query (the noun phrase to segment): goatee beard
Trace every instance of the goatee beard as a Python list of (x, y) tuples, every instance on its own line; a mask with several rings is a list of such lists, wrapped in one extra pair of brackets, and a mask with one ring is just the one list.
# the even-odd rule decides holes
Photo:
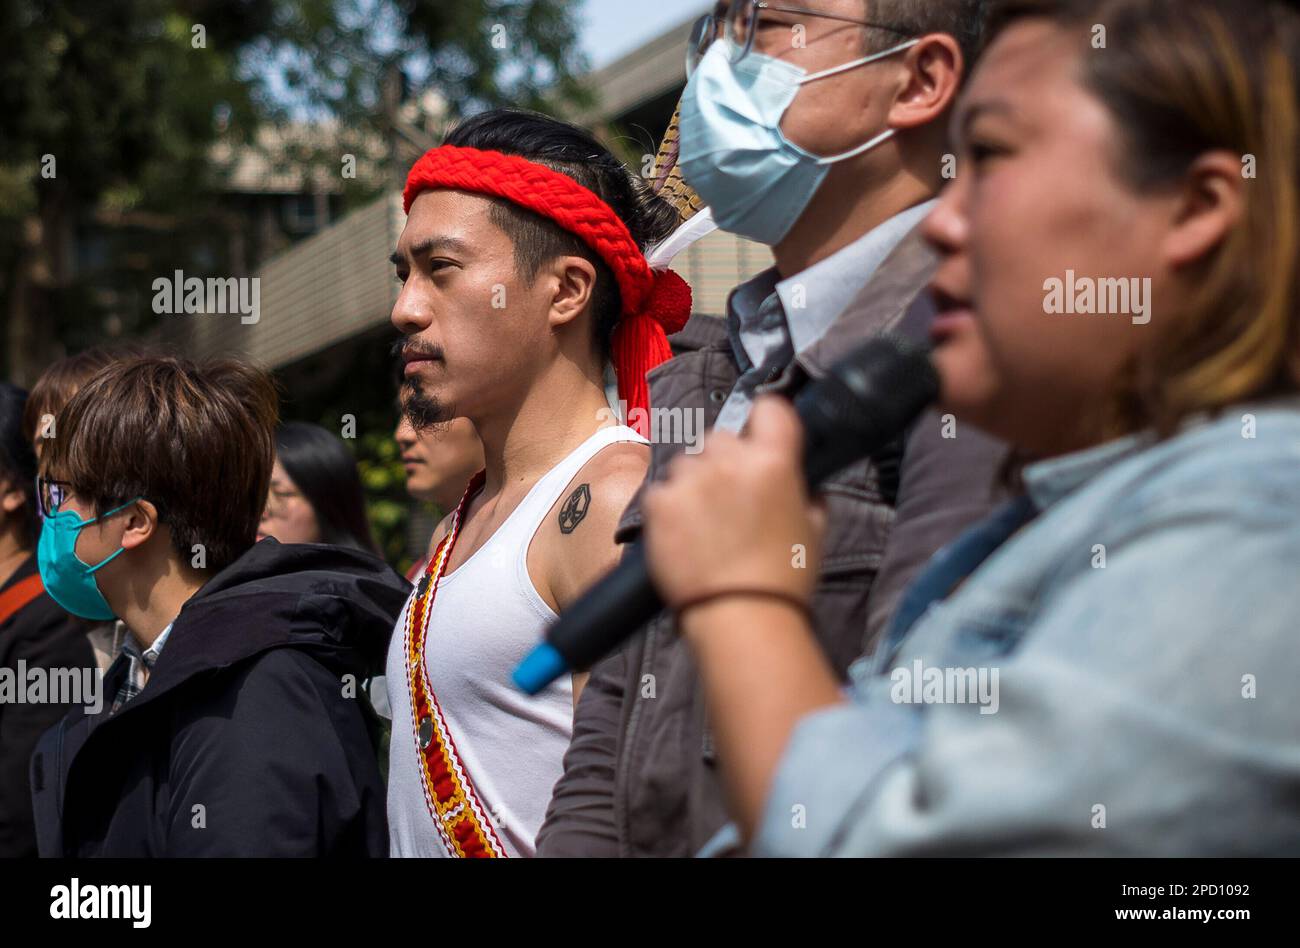
[(450, 422), (455, 416), (451, 408), (426, 391), (416, 379), (404, 379), (401, 388), (403, 413), (416, 431), (423, 433)]
[(391, 353), (398, 365), (399, 397), (403, 414), (417, 432), (422, 433), (449, 422), (456, 416), (452, 407), (441, 402), (434, 396), (425, 391), (418, 378), (404, 375), (404, 361), (401, 357), (407, 353), (416, 354), (440, 361), (444, 356), (441, 347), (411, 338), (399, 338), (392, 344)]

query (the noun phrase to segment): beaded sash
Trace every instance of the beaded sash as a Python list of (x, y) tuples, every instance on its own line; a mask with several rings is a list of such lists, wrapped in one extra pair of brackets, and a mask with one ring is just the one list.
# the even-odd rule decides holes
[(404, 645), (415, 743), (426, 803), (442, 842), (451, 856), (478, 858), (506, 857), (506, 852), (457, 750), (438, 701), (428, 680), (425, 652), (428, 620), (439, 583), (450, 559), (469, 500), (484, 483), (484, 473), (480, 472), (471, 480), (453, 516), (449, 531), (439, 544), (418, 582), (405, 624)]

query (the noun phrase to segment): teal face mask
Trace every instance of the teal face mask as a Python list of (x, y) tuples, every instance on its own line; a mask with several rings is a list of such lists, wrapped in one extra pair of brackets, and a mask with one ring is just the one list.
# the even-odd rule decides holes
[(721, 38), (708, 49), (688, 82), (682, 101), (679, 161), (684, 178), (711, 209), (719, 228), (770, 246), (780, 242), (803, 213), (832, 165), (872, 150), (895, 134), (891, 128), (846, 153), (819, 158), (790, 141), (781, 130), (781, 120), (802, 87), (812, 82), (892, 56), (917, 45), (914, 39), (843, 65), (809, 75), (801, 67), (752, 51), (737, 63), (730, 62), (730, 41)]
[(76, 555), (76, 543), (80, 532), (84, 527), (129, 507), (142, 498), (138, 497), (97, 517), (80, 520), (75, 511), (67, 510), (54, 513), (44, 518), (37, 551), (38, 568), (46, 591), (65, 611), (85, 619), (103, 621), (115, 619), (114, 613), (98, 588), (94, 573), (125, 551), (122, 547), (94, 566), (83, 563)]

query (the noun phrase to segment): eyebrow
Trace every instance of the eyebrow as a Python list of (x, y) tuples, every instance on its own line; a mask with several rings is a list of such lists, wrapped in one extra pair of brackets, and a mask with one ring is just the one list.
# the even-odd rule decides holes
[[(420, 239), (412, 244), (409, 250), (409, 258), (413, 259), (425, 256), (440, 250), (448, 250), (454, 253), (465, 254), (469, 252), (469, 245), (464, 241), (456, 237), (435, 235)], [(390, 255), (389, 261), (394, 267), (399, 266), (407, 260), (399, 248)]]
[(1013, 119), (1018, 115), (1015, 109), (1008, 101), (995, 99), (980, 102), (976, 102), (954, 117), (952, 132), (955, 139), (963, 139), (967, 137), (971, 126), (977, 119), (986, 114), (1000, 114)]

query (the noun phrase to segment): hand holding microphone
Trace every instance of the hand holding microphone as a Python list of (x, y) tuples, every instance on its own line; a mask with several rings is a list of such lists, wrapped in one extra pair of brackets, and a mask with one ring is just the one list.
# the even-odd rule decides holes
[[(870, 341), (835, 366), (823, 378), (803, 389), (793, 404), (803, 429), (803, 477), (810, 490), (853, 462), (871, 456), (902, 436), (913, 420), (938, 397), (939, 382), (926, 350), (886, 335)], [(569, 670), (586, 668), (607, 654), (661, 611), (665, 602), (650, 576), (644, 548), (636, 543), (629, 548), (619, 566), (570, 606), (548, 632), (547, 638), (515, 669), (514, 682), (523, 690), (534, 695)], [(731, 512), (730, 525), (697, 498), (690, 500), (690, 535), (698, 541), (710, 539), (699, 531), (724, 531), (739, 523), (748, 525), (738, 535), (754, 542), (754, 530), (764, 531), (760, 522), (777, 510), (751, 509), (764, 501), (724, 496), (722, 476), (713, 469), (699, 469), (702, 484), (707, 484), (707, 494)], [(764, 459), (765, 475), (781, 478), (771, 489), (802, 500), (802, 494), (788, 476), (788, 467), (794, 464), (787, 416), (765, 410), (763, 442), (757, 449)], [(657, 556), (656, 568), (665, 582), (688, 590), (701, 561), (666, 537), (667, 551)], [(791, 517), (788, 498), (782, 506), (784, 520), (769, 535), (793, 546), (820, 540), (815, 522)], [(744, 554), (743, 564), (752, 562), (744, 540), (734, 542), (718, 534), (708, 548)], [(816, 582), (812, 557), (807, 571), (793, 582), (792, 594), (799, 595), (799, 584)], [(788, 466), (777, 464), (768, 454), (784, 444), (792, 456)], [(718, 441), (720, 453), (755, 450), (724, 438)], [(757, 586), (757, 577), (742, 577), (746, 586)], [(777, 496), (764, 489), (752, 497)], [(705, 456), (715, 447), (707, 444)]]
[(789, 401), (767, 396), (754, 403), (744, 438), (722, 432), (712, 435), (703, 454), (678, 456), (668, 468), (665, 479), (647, 489), (643, 502), (646, 524), (643, 538), (651, 580), (667, 606), (674, 609), (722, 593), (757, 590), (798, 603), (809, 603), (816, 583), (825, 518), (824, 507), (811, 503), (802, 473), (803, 434), (799, 419)]

